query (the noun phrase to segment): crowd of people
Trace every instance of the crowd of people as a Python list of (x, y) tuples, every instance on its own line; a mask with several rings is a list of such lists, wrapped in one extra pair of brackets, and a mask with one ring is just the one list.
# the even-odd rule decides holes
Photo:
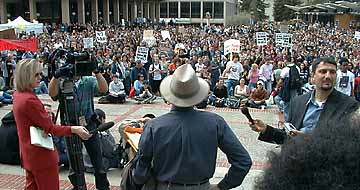
[[(14, 96), (14, 109), (15, 119), (27, 124), (37, 125), (49, 133), (68, 136), (72, 133), (69, 127), (58, 127), (64, 131), (59, 132), (51, 128), (43, 128), (41, 123), (37, 123), (19, 113), (20, 106), (26, 106), (22, 99), (33, 99), (35, 105), (39, 102), (33, 94), (49, 94), (53, 100), (59, 100), (62, 107), (66, 104), (59, 86), (62, 82), (64, 71), (60, 66), (69, 62), (69, 57), (55, 57), (53, 53), (60, 49), (71, 49), (76, 52), (87, 52), (96, 65), (92, 72), (93, 76), (75, 76), (76, 95), (73, 113), (80, 119), (80, 125), (87, 127), (73, 126), (73, 133), (80, 134), (93, 164), (97, 189), (109, 189), (109, 184), (101, 160), (98, 134), (87, 133), (96, 127), (91, 118), (94, 111), (94, 96), (102, 96), (98, 103), (124, 103), (127, 99), (132, 98), (140, 103), (151, 103), (157, 98), (162, 97), (165, 102), (174, 105), (170, 113), (153, 119), (147, 123), (140, 141), (139, 151), (134, 160), (133, 177), (138, 184), (144, 184), (150, 177), (150, 168), (156, 171), (153, 175), (159, 182), (159, 189), (165, 189), (172, 185), (174, 189), (184, 186), (192, 186), (196, 189), (227, 189), (239, 186), (251, 167), (250, 156), (223, 119), (215, 114), (194, 110), (193, 106), (202, 107), (211, 106), (237, 108), (246, 106), (259, 109), (266, 109), (267, 105), (276, 104), (284, 115), (286, 121), (292, 123), (295, 127), (291, 136), (306, 135), (318, 127), (331, 125), (326, 119), (340, 119), (357, 109), (360, 98), (360, 60), (359, 43), (354, 37), (354, 31), (350, 29), (346, 30), (318, 24), (307, 25), (298, 23), (289, 27), (288, 33), (292, 34), (291, 47), (283, 47), (276, 44), (274, 34), (280, 31), (280, 25), (267, 23), (259, 23), (253, 26), (229, 26), (213, 25), (204, 27), (163, 25), (124, 27), (116, 25), (86, 25), (74, 24), (66, 27), (56, 26), (47, 26), (46, 32), (37, 36), (39, 40), (39, 51), (35, 53), (15, 51), (1, 51), (0, 101), (4, 104), (12, 104)], [(249, 125), (255, 131), (259, 132), (259, 140), (281, 144), (286, 143), (289, 136), (285, 131), (269, 126), (258, 119)], [(213, 173), (217, 147), (224, 151), (232, 165), (227, 176), (218, 185), (210, 186), (209, 181)], [(85, 48), (83, 38), (96, 37), (96, 31), (106, 31), (106, 42), (96, 42), (92, 48)], [(225, 55), (224, 44), (229, 39), (240, 39), (240, 51)], [(201, 171), (195, 178), (192, 174), (194, 168), (187, 168), (193, 163), (190, 158), (195, 151), (209, 167), (199, 164), (193, 167)], [(31, 164), (25, 166), (29, 176), (29, 186), (36, 179), (44, 177), (32, 167), (33, 163), (30, 159)], [(267, 45), (259, 46), (256, 41), (256, 32), (267, 32), (269, 39)], [(184, 159), (170, 157), (179, 165), (176, 166), (165, 157), (158, 157), (154, 155), (176, 155), (175, 151), (182, 149)], [(147, 49), (146, 59), (138, 59), (138, 48)], [(72, 173), (69, 177), (75, 187), (80, 183), (73, 175), (74, 166), (70, 164)], [(190, 145), (180, 139), (206, 139)], [(151, 38), (143, 38), (145, 30), (153, 30)], [(192, 133), (188, 127), (180, 136), (175, 133), (186, 128), (185, 126), (194, 126)], [(182, 121), (170, 130), (169, 125), (175, 120)], [(44, 185), (52, 186), (58, 178), (54, 178)], [(170, 37), (164, 37), (160, 31), (169, 31)], [(30, 75), (25, 74), (24, 67), (31, 67)], [(20, 147), (26, 146), (26, 139), (20, 139)], [(168, 138), (165, 145), (155, 139)], [(163, 150), (170, 144), (175, 148)], [(270, 178), (267, 172), (263, 183)], [(52, 162), (46, 167), (54, 169)], [(46, 113), (40, 109), (40, 117)], [(259, 189), (268, 187), (260, 184)], [(28, 38), (33, 36), (25, 35), (21, 38)], [(33, 63), (37, 63), (42, 66), (35, 67)], [(167, 170), (176, 167), (171, 173)], [(68, 117), (61, 114), (62, 119)], [(184, 147), (193, 147), (185, 150)]]

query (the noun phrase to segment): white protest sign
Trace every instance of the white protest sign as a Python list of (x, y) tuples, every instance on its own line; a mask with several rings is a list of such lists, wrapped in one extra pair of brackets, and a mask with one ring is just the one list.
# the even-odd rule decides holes
[(360, 32), (356, 31), (355, 32), (355, 39), (360, 40)]
[(287, 47), (292, 47), (292, 35), (288, 33), (276, 33), (276, 38), (275, 43), (276, 41), (276, 46)]
[(147, 39), (155, 37), (154, 36), (153, 32), (155, 31), (152, 30), (144, 30), (143, 35), (143, 39)]
[(240, 53), (240, 40), (231, 39), (224, 42), (224, 55), (226, 55), (230, 53)]
[(89, 48), (93, 48), (94, 46), (93, 38), (83, 38), (83, 40), (84, 48), (89, 49)]
[(256, 42), (258, 46), (264, 46), (268, 44), (268, 33), (266, 32), (257, 32), (256, 35)]
[(161, 33), (163, 40), (167, 40), (166, 39), (172, 40), (171, 39), (169, 31), (161, 31)]
[(139, 60), (143, 63), (147, 62), (149, 48), (145, 47), (139, 47), (138, 45), (136, 53), (135, 61)]
[(100, 43), (106, 43), (107, 41), (107, 39), (105, 31), (96, 31), (96, 41)]

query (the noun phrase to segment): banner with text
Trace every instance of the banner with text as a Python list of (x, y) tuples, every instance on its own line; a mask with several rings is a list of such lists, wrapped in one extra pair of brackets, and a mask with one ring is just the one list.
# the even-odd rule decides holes
[(135, 61), (139, 60), (143, 63), (147, 62), (149, 48), (145, 47), (139, 47), (138, 45), (136, 53)]
[(94, 45), (93, 38), (83, 38), (83, 40), (84, 48), (89, 49), (94, 47)]
[(230, 53), (240, 53), (240, 40), (230, 39), (224, 42), (224, 55), (226, 55)]
[(275, 43), (276, 41), (276, 46), (287, 47), (292, 47), (292, 35), (288, 33), (276, 33), (276, 38)]
[(107, 41), (107, 39), (105, 31), (96, 31), (96, 41), (100, 43), (106, 43)]
[(268, 43), (268, 33), (266, 32), (257, 32), (256, 35), (256, 42), (258, 46), (266, 46)]

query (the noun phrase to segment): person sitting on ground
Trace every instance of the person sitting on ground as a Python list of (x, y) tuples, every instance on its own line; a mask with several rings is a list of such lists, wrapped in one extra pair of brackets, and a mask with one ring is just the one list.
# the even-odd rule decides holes
[(152, 94), (152, 92), (151, 87), (147, 81), (144, 81), (143, 84), (142, 89), (141, 87), (140, 93), (139, 95), (134, 97), (134, 99), (142, 103), (152, 103), (152, 101), (156, 99), (156, 96)]
[(5, 104), (11, 104), (13, 103), (13, 99), (12, 95), (4, 91), (0, 91), (0, 103)]
[(109, 93), (106, 97), (106, 99), (112, 103), (124, 103), (126, 95), (124, 85), (123, 83), (119, 78), (117, 74), (114, 74), (112, 77), (112, 82), (110, 82), (109, 87)]
[(245, 102), (248, 98), (250, 94), (250, 88), (246, 85), (245, 84), (245, 78), (241, 78), (239, 83), (240, 84), (236, 86), (234, 92), (234, 97), (235, 97), (240, 100), (242, 101), (245, 100)]
[(139, 95), (141, 93), (141, 89), (143, 86), (144, 80), (145, 82), (145, 78), (144, 74), (140, 73), (139, 72), (137, 80), (134, 82), (135, 95)]
[[(212, 95), (209, 96), (209, 101), (211, 105), (217, 106), (221, 107), (224, 106), (225, 102), (228, 97), (228, 91), (226, 85), (225, 87), (224, 79), (220, 79), (216, 86), (215, 87)], [(220, 105), (221, 103), (222, 105), (222, 106)]]
[(357, 160), (360, 153), (360, 146), (358, 146), (360, 135), (358, 127), (360, 123), (359, 116), (359, 109), (354, 113), (344, 117), (341, 122), (329, 119), (331, 121), (320, 122), (312, 132), (296, 136), (282, 146), (280, 153), (271, 152), (269, 155), (269, 167), (264, 171), (264, 175), (256, 180), (255, 186), (255, 190), (310, 189), (318, 190), (323, 189), (340, 190), (359, 189), (360, 185), (360, 164)]
[(264, 87), (264, 82), (261, 80), (260, 79), (257, 83), (257, 86), (252, 93), (251, 92), (249, 103), (248, 101), (248, 106), (254, 108), (258, 108), (258, 109), (262, 107), (266, 106), (265, 100), (267, 99), (267, 92), (265, 88)]
[(47, 94), (48, 94), (48, 88), (45, 82), (43, 81), (41, 81), (38, 87), (34, 88), (33, 91), (36, 95)]

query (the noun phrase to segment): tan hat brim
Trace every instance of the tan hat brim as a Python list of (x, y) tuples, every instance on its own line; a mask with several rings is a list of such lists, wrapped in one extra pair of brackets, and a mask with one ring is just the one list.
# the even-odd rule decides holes
[(208, 95), (210, 89), (209, 85), (204, 79), (200, 78), (198, 78), (200, 86), (200, 88), (196, 94), (194, 96), (187, 98), (178, 97), (172, 93), (171, 88), (170, 86), (173, 75), (170, 75), (163, 79), (160, 85), (160, 92), (163, 98), (167, 101), (178, 107), (190, 107), (196, 105), (204, 100)]

